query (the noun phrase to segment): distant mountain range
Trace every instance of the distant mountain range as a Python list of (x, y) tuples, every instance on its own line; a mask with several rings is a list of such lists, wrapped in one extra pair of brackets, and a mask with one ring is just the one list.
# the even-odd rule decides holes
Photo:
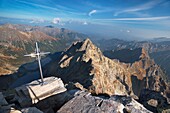
[(33, 61), (35, 59), (23, 57), (25, 56), (22, 55), (34, 52), (35, 46), (35, 42), (39, 42), (38, 43), (40, 47), (41, 51), (48, 51), (52, 53), (56, 52), (57, 51), (62, 51), (66, 48), (73, 42), (77, 40), (81, 40), (87, 38), (87, 36), (83, 34), (72, 31), (62, 28), (61, 29), (52, 27), (52, 26), (41, 27), (35, 26), (22, 25), (14, 24), (6, 24), (1, 26), (0, 27), (0, 64), (2, 64), (0, 67), (0, 75), (10, 74), (16, 71), (19, 66), (29, 61)]

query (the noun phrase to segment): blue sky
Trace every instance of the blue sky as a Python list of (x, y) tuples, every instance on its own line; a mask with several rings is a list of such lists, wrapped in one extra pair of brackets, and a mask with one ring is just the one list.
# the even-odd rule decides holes
[(95, 35), (95, 33), (101, 36), (111, 38), (117, 38), (122, 37), (127, 38), (131, 37), (132, 38), (145, 38), (166, 37), (170, 37), (170, 0), (0, 0), (0, 17), (6, 17), (0, 19), (0, 23), (10, 22), (14, 22), (8, 18), (15, 18), (18, 23), (41, 24), (50, 24), (62, 27), (71, 28), (69, 29), (77, 30), (80, 32), (87, 33)]

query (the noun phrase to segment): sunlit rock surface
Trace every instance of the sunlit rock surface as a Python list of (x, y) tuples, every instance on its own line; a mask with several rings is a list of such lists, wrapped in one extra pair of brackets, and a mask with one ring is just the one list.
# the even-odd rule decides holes
[(90, 92), (98, 94), (103, 94), (105, 93), (111, 95), (116, 94), (125, 95), (129, 94), (133, 94), (131, 80), (130, 74), (128, 70), (127, 65), (120, 63), (116, 60), (112, 60), (108, 58), (103, 55), (99, 48), (98, 48), (88, 39), (84, 40), (86, 41), (75, 43), (61, 55), (60, 59), (53, 62), (49, 63), (46, 69), (44, 70), (49, 74), (53, 74), (59, 77), (66, 83), (72, 82), (74, 83), (79, 82), (82, 86), (90, 91)]
[(36, 81), (34, 81), (28, 84), (20, 86), (20, 87), (15, 88), (16, 93), (15, 98), (19, 103), (21, 107), (28, 107), (33, 104), (34, 104), (43, 99), (56, 94), (61, 93), (67, 90), (65, 89), (67, 88), (65, 88), (63, 83), (61, 79), (54, 77), (47, 77), (49, 78), (44, 78), (44, 84), (42, 84), (40, 79)]

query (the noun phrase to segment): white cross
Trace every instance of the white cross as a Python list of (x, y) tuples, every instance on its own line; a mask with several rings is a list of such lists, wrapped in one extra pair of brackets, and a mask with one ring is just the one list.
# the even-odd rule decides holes
[(40, 58), (41, 60), (41, 56), (43, 56), (50, 53), (51, 52), (40, 52), (40, 49), (38, 48), (38, 44), (36, 41), (36, 47), (35, 52), (27, 55), (23, 55), (25, 56), (36, 57), (38, 61), (40, 74), (41, 75), (41, 79), (42, 85), (44, 83), (43, 78), (43, 76), (41, 64)]

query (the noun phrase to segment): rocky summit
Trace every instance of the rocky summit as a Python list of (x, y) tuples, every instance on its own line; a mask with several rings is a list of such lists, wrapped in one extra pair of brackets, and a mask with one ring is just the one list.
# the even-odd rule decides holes
[(93, 96), (90, 94), (86, 92), (79, 92), (79, 95), (75, 96), (74, 98), (69, 101), (58, 110), (57, 113), (82, 113), (86, 112), (91, 113), (153, 113), (142, 106), (144, 105), (142, 105), (130, 97), (124, 96), (117, 96), (119, 95), (112, 96), (109, 98), (107, 98), (103, 96)]
[[(111, 101), (113, 95), (123, 96), (126, 100), (127, 96), (133, 100), (129, 102), (136, 103), (135, 99), (145, 106), (149, 111), (142, 108), (143, 112), (160, 112), (164, 110), (168, 110), (170, 106), (169, 100), (170, 88), (166, 82), (166, 78), (164, 73), (161, 69), (149, 56), (145, 49), (143, 48), (115, 51), (114, 56), (118, 56), (120, 55), (123, 57), (111, 57), (103, 55), (100, 49), (93, 44), (90, 39), (86, 39), (86, 40), (73, 43), (68, 49), (61, 53), (57, 53), (48, 56), (44, 59), (51, 59), (43, 65), (43, 75), (46, 77), (52, 75), (62, 79), (68, 91), (79, 89), (89, 93), (95, 96), (102, 95), (111, 97), (110, 99), (106, 100), (99, 105), (103, 107), (101, 109), (90, 107), (89, 110), (97, 112), (98, 110), (102, 110), (106, 108), (105, 104), (114, 105), (115, 101)], [(32, 66), (34, 66), (35, 62), (23, 65), (14, 75), (21, 75), (13, 81), (11, 80), (8, 85), (10, 86), (14, 85), (16, 80), (20, 80), (24, 81), (20, 85), (24, 84), (28, 80), (28, 76), (31, 77), (38, 74), (38, 68), (32, 70)], [(73, 109), (69, 111), (74, 113), (74, 109), (77, 110), (76, 106), (70, 103), (78, 103), (75, 105), (80, 105), (82, 104), (76, 101), (82, 100), (86, 97), (80, 97), (68, 96), (67, 101), (61, 102), (62, 104), (56, 111), (60, 108), (59, 113), (63, 112), (71, 106)], [(129, 104), (120, 104), (120, 106), (116, 106), (109, 108), (108, 107), (106, 112), (109, 112), (118, 107), (122, 107), (120, 111), (123, 112), (122, 109), (133, 111), (139, 108), (133, 108), (125, 107)], [(87, 96), (87, 101), (89, 98), (93, 98), (94, 102), (98, 97), (89, 97)], [(91, 103), (89, 102), (84, 107), (91, 106)], [(67, 95), (67, 93), (63, 93), (63, 97)], [(83, 106), (78, 107), (84, 110)], [(72, 97), (74, 100), (69, 101)], [(53, 109), (56, 108), (54, 104)], [(122, 54), (125, 52), (127, 54)], [(32, 79), (33, 81), (36, 77)], [(103, 101), (101, 98), (99, 100)], [(94, 105), (98, 105), (97, 103)], [(65, 102), (70, 101), (67, 103)]]

